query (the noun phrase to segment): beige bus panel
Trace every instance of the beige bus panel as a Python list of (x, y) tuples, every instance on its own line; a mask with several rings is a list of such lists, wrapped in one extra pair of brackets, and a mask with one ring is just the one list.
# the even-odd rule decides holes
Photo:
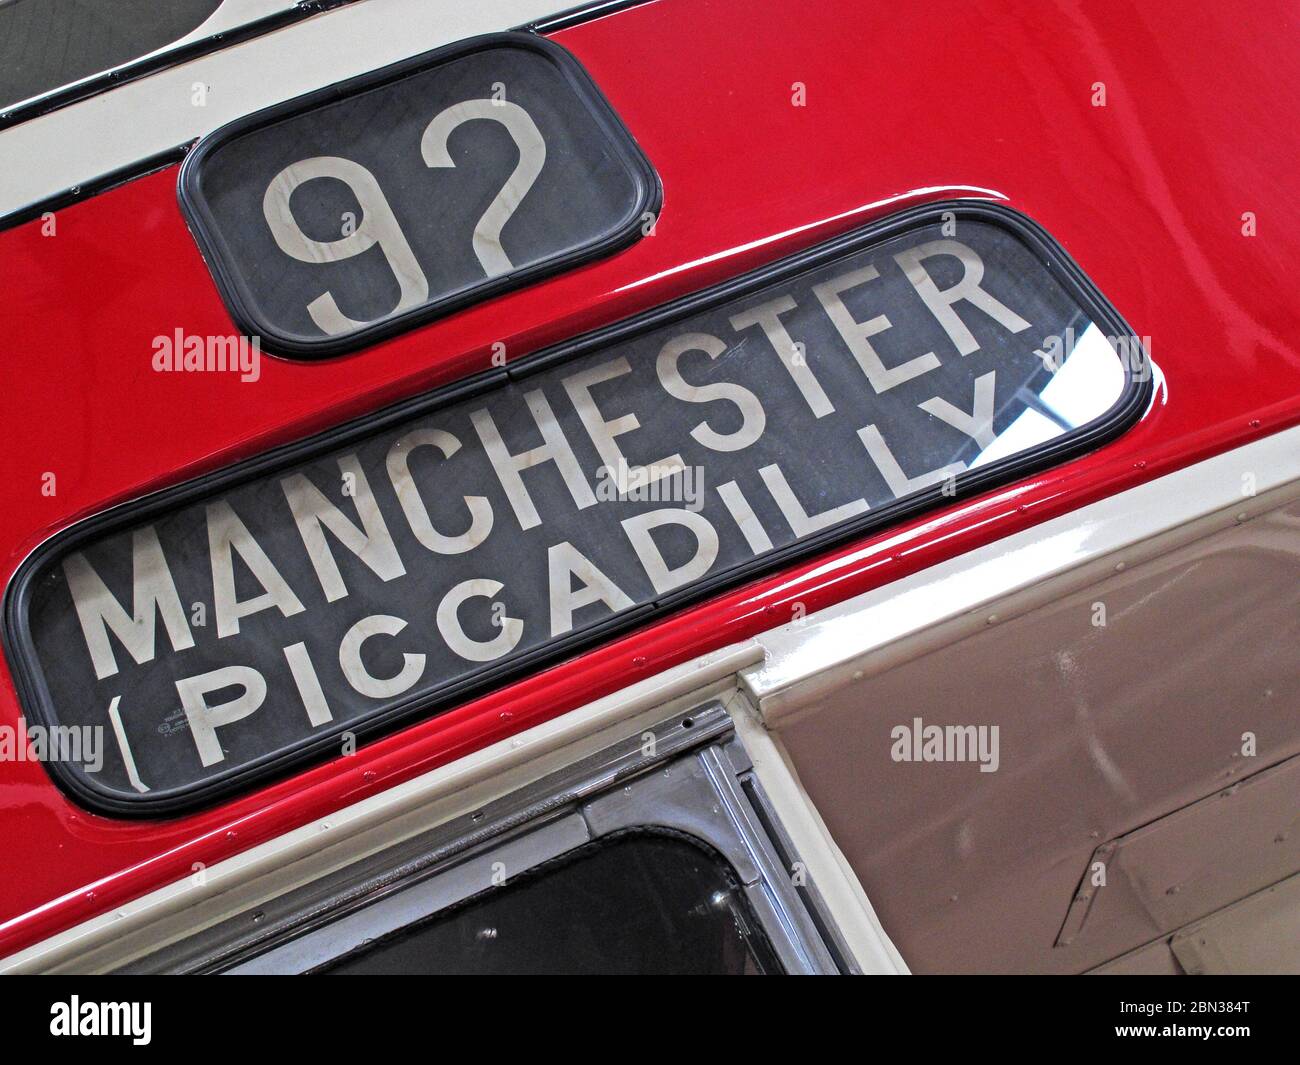
[[(1293, 485), (1265, 513), (1256, 499), (1248, 522), (1218, 521), (1215, 530), (1125, 565), (1098, 565), (1086, 585), (1077, 584), (1022, 613), (993, 604), (984, 625), (962, 624), (948, 641), (927, 637), (918, 656), (885, 649), (889, 668), (858, 670), (858, 682), (815, 686), (813, 699), (774, 700), (781, 712), (764, 715), (912, 971), (1083, 972), (1141, 946), (1175, 922), (1190, 921), (1300, 868), (1295, 845), (1272, 842), (1287, 819), (1273, 801), (1256, 810), (1242, 795), (1274, 786), (1264, 779), (1244, 787), (1215, 817), (1196, 811), (1197, 825), (1174, 819), (1158, 834), (1169, 852), (1148, 855), (1100, 889), (1080, 933), (1057, 945), (1073, 901), (1099, 847), (1300, 754), (1300, 506)], [(891, 758), (892, 730), (916, 718), (927, 724), (999, 726), (999, 764), (985, 773), (976, 762), (900, 762)], [(1214, 868), (1214, 877), (1164, 896), (1179, 872)], [(1276, 784), (1295, 783), (1290, 767)]]

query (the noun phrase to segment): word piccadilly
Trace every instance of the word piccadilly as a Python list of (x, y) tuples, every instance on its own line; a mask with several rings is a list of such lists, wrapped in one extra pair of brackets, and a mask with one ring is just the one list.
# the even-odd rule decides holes
[(970, 467), (1018, 451), (1001, 433), (1035, 446), (1074, 427), (1041, 398), (1075, 360), (1048, 371), (1033, 349), (1083, 317), (1079, 303), (1024, 244), (1002, 227), (968, 221), (957, 241), (929, 226), (796, 274), (750, 294), (512, 376), (498, 388), (372, 421), (308, 460), (233, 484), (81, 543), (77, 550), (49, 561), (32, 585), (26, 613), (48, 700), (44, 714), (67, 724), (113, 724), (118, 748), (89, 786), (128, 798), (177, 792), (286, 756), (306, 744), (428, 707), (527, 668), (616, 623), (646, 617), (724, 579), (732, 581), (783, 548), (856, 528), (884, 505), (951, 481)]

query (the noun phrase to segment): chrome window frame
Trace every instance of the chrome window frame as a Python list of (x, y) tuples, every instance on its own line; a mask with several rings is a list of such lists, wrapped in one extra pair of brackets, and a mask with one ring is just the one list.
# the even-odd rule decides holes
[(712, 851), (727, 865), (757, 923), (787, 974), (824, 974), (860, 971), (760, 787), (747, 755), (722, 704), (713, 699), (674, 716), (501, 799), (169, 945), (118, 970), (124, 973), (290, 973), (318, 969), (371, 941), (485, 893), (481, 870), (501, 860), (515, 877), (595, 842), (634, 831), (670, 833)]

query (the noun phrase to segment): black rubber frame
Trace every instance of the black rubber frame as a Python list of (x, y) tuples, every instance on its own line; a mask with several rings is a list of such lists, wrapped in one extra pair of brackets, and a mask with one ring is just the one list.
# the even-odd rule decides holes
[[(263, 351), (289, 359), (314, 360), (345, 355), (496, 296), (608, 256), (640, 240), (647, 215), (657, 216), (662, 200), (662, 188), (656, 171), (605, 97), (575, 57), (564, 47), (533, 33), (510, 31), (480, 36), (439, 48), (237, 119), (207, 135), (186, 155), (178, 176), (178, 198), (184, 216), (240, 334), (260, 337)], [(636, 188), (636, 203), (626, 216), (597, 240), (492, 278), (339, 337), (324, 336), (308, 341), (280, 333), (256, 318), (246, 283), (231, 266), (234, 256), (198, 189), (205, 158), (232, 140), (286, 118), (466, 56), (499, 48), (523, 49), (539, 54), (556, 68), (609, 139)]]
[[(64, 529), (37, 547), (20, 565), (6, 591), (1, 635), (23, 708), (34, 723), (58, 724), (26, 621), (34, 577), (88, 541), (152, 519), (202, 497), (275, 472), (408, 419), (538, 372), (639, 332), (656, 328), (946, 216), (998, 225), (1020, 238), (1106, 334), (1134, 338), (1131, 329), (1066, 252), (1039, 226), (1021, 213), (991, 201), (954, 199), (908, 209), (725, 282), (436, 391), (414, 397), (223, 469), (111, 508)], [(1129, 428), (1148, 408), (1154, 387), (1149, 355), (1135, 341), (1124, 366), (1125, 390), (1110, 410), (1091, 422), (1026, 453), (959, 474), (947, 492), (938, 484), (666, 595), (414, 699), (392, 706), (365, 720), (344, 722), (296, 747), (277, 752), (186, 788), (137, 797), (95, 788), (63, 762), (45, 764), (53, 779), (73, 800), (100, 814), (133, 817), (167, 817), (203, 808), (336, 754), (342, 734), (351, 733), (361, 742), (431, 716), (721, 592), (887, 526), (1009, 482), (1092, 451)]]

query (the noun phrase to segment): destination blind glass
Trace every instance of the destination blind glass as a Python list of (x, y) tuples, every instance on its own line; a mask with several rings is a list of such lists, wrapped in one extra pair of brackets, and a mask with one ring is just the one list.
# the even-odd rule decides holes
[(624, 247), (648, 232), (658, 206), (658, 181), (648, 161), (575, 59), (560, 46), (532, 35), (513, 32), (477, 39), (413, 59), (237, 121), (201, 141), (182, 168), (178, 195), (239, 330), (259, 337), (265, 350), (295, 358), (336, 355), (526, 282)]
[(364, 737), (590, 644), (594, 639), (811, 549), (1095, 443), (1139, 412), (1150, 368), (1092, 289), (1032, 226), (989, 208), (958, 208), (956, 214), (930, 211), (807, 254), (712, 295), (524, 363), (473, 394), (426, 400), (362, 421), (267, 468), (237, 471), (72, 530), (35, 555), (11, 595), (7, 635), (31, 721), (88, 728), (103, 741), (78, 759), (49, 762), (51, 770), (85, 802), (118, 812), (185, 807), (309, 757), (336, 756), (346, 735)]

